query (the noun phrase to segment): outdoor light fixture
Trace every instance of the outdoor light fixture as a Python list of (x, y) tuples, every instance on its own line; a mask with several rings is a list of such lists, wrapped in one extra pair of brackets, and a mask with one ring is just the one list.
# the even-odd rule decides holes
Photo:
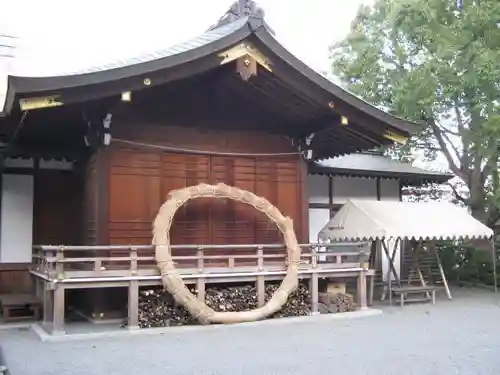
[(131, 102), (132, 98), (131, 97), (131, 91), (125, 91), (127, 92), (122, 92), (121, 96), (121, 100), (125, 102)]

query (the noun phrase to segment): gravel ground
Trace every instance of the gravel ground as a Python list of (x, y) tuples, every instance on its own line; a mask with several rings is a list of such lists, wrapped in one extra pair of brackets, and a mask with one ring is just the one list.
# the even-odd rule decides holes
[(398, 307), (384, 308), (384, 314), (365, 318), (316, 322), (306, 321), (285, 324), (224, 327), (200, 331), (182, 330), (164, 334), (53, 343), (43, 343), (29, 331), (0, 331), (0, 338), (12, 375), (155, 375), (159, 374), (180, 375), (208, 374), (213, 375), (243, 375), (292, 374), (309, 375), (335, 373), (354, 375), (368, 374), (381, 375), (403, 374), (418, 375), (452, 375), (457, 374), (480, 375), (500, 375), (500, 296), (487, 291), (455, 291), (454, 301), (438, 300), (437, 305), (407, 305), (402, 310)]

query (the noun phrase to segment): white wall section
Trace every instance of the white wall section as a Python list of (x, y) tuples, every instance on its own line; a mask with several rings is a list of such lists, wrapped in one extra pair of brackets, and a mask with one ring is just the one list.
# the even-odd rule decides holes
[(309, 242), (314, 243), (318, 242), (318, 234), (329, 221), (330, 219), (330, 214), (329, 209), (311, 208), (309, 210)]
[(31, 263), (32, 259), (33, 219), (33, 176), (27, 175), (4, 174), (2, 178), (1, 215), (0, 236), (0, 263)]
[(372, 178), (364, 178), (342, 177), (333, 177), (333, 203), (338, 204), (344, 204), (349, 199), (377, 199), (376, 184), (376, 179)]
[(381, 200), (394, 200), (399, 201), (400, 197), (399, 190), (399, 180), (393, 179), (381, 179), (380, 182), (380, 186)]
[[(343, 204), (349, 199), (358, 199), (377, 200), (377, 182), (376, 178), (366, 178), (344, 177), (337, 176), (333, 177), (332, 190), (333, 204)], [(320, 203), (325, 204), (329, 203), (329, 190), (328, 177), (319, 175), (308, 175), (309, 203)], [(309, 238), (310, 242), (316, 242), (318, 233), (328, 222), (330, 219), (329, 209), (323, 208), (309, 208)], [(381, 200), (399, 200), (399, 180), (395, 179), (380, 179), (380, 196)], [(386, 275), (389, 268), (389, 261), (384, 252), (382, 250), (381, 258), (383, 277), (386, 281)], [(398, 245), (395, 258), (395, 267), (396, 271), (400, 276), (401, 252), (401, 247)], [(395, 240), (390, 239), (386, 241), (392, 253)]]
[(309, 203), (322, 203), (326, 204), (329, 203), (329, 191), (328, 193), (329, 186), (328, 181), (329, 177), (325, 176), (317, 175), (308, 175), (307, 179), (308, 185)]

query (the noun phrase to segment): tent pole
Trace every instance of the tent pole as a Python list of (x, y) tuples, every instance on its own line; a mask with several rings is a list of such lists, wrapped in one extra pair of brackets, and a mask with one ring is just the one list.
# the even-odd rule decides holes
[(496, 262), (496, 258), (495, 237), (493, 236), (490, 242), (491, 242), (492, 254), (493, 271), (494, 285), (494, 292), (497, 293), (497, 281)]

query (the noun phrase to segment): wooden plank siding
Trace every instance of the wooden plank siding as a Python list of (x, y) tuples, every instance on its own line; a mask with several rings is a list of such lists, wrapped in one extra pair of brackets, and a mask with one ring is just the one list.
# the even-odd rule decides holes
[(76, 171), (52, 170), (38, 169), (35, 175), (34, 204), (33, 233), (33, 244), (48, 244), (57, 245), (82, 243), (81, 239), (82, 229), (82, 180)]
[[(202, 132), (198, 130), (163, 126), (140, 126), (137, 131), (123, 125), (117, 135), (130, 140), (200, 150), (241, 153), (249, 153), (242, 156), (222, 155), (203, 153), (197, 154), (166, 151), (160, 148), (142, 147), (133, 147), (129, 144), (115, 142), (107, 150), (109, 154), (108, 240), (109, 244), (147, 244), (151, 242), (152, 221), (171, 190), (194, 185), (204, 182), (213, 184), (221, 182), (247, 190), (264, 197), (277, 206), (283, 214), (292, 217), (300, 241), (307, 241), (307, 212), (303, 203), (305, 184), (303, 176), (303, 161), (284, 137), (265, 134), (231, 131)], [(220, 199), (216, 200), (206, 198), (187, 202), (177, 213), (170, 233), (172, 244), (230, 244), (279, 243), (283, 241), (275, 225), (263, 214), (246, 204)], [(250, 154), (263, 153), (288, 153), (281, 156), (254, 156)], [(95, 176), (87, 173), (87, 185), (94, 185), (98, 182), (88, 177)], [(89, 220), (87, 224), (91, 227), (95, 224)], [(93, 191), (94, 187), (88, 187), (86, 191)]]
[(4, 264), (0, 264), (0, 294), (21, 293), (29, 293), (34, 291), (34, 287), (31, 276), (29, 271), (31, 264), (17, 263), (6, 263)]
[[(35, 170), (29, 170), (25, 173), (34, 173), (35, 183), (33, 206), (33, 243), (58, 245), (65, 244), (82, 244), (81, 237), (82, 221), (82, 203), (81, 192), (82, 180), (76, 171), (40, 169), (36, 168)], [(0, 294), (17, 293), (29, 293), (35, 290), (29, 270), (32, 263), (0, 263)]]

